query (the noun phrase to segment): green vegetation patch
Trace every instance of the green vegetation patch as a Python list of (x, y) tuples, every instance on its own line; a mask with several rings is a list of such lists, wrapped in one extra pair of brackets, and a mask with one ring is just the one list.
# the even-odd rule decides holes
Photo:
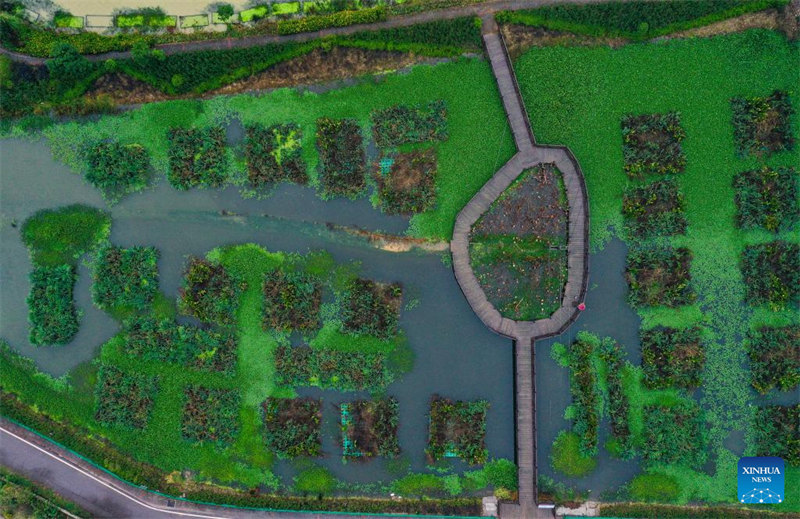
[(239, 406), (240, 396), (236, 390), (228, 389), (209, 388), (197, 385), (190, 385), (185, 388), (185, 397), (181, 427), (182, 434), (185, 439), (195, 442), (212, 442), (222, 446), (228, 446), (233, 442), (239, 430)]
[(432, 463), (447, 457), (459, 457), (466, 462), (472, 465), (485, 463), (488, 457), (488, 451), (485, 445), (486, 423), (486, 414), (490, 405), (485, 400), (467, 401), (455, 401), (435, 395), (431, 398), (428, 446), (425, 450), (428, 458)]
[(98, 373), (98, 379), (95, 391), (96, 404), (94, 417), (97, 421), (105, 424), (137, 429), (143, 429), (147, 424), (151, 415), (154, 401), (158, 390), (157, 378), (137, 373), (127, 373), (111, 365), (102, 365)]
[(596, 468), (597, 460), (592, 456), (587, 456), (581, 452), (581, 439), (579, 435), (570, 431), (561, 431), (555, 440), (551, 450), (551, 455), (550, 462), (555, 470), (570, 477), (582, 477), (592, 472)]
[(684, 171), (686, 164), (686, 158), (681, 146), (686, 134), (680, 123), (680, 116), (676, 111), (663, 114), (627, 115), (622, 120), (624, 170), (630, 178), (641, 178), (646, 175), (659, 175), (680, 173)]
[(154, 247), (144, 247), (122, 248), (114, 246), (106, 246), (99, 250), (94, 263), (93, 274), (92, 297), (94, 304), (100, 308), (110, 311), (129, 308), (138, 309), (144, 309), (151, 305), (158, 291), (158, 271), (157, 264), (159, 253)]
[(773, 169), (763, 165), (761, 169), (742, 172), (735, 176), (733, 182), (737, 212), (737, 223), (740, 228), (747, 229), (762, 228), (773, 232), (793, 229), (800, 220), (800, 207), (797, 202), (800, 191), (798, 187), (798, 173), (792, 168), (781, 168)]
[[(375, 174), (375, 178), (378, 188), (378, 205), (383, 212), (390, 214), (412, 215), (433, 209), (436, 202), (436, 152), (434, 148), (429, 148), (405, 152), (384, 154), (379, 163)], [(389, 162), (388, 169), (383, 165)]]
[(599, 423), (603, 413), (603, 398), (599, 388), (597, 367), (592, 361), (596, 348), (600, 347), (601, 343), (597, 338), (588, 334), (579, 334), (576, 341), (571, 344), (567, 352), (567, 360), (570, 371), (570, 390), (572, 397), (572, 402), (568, 408), (566, 414), (573, 422), (572, 429), (579, 439), (580, 451), (583, 456), (595, 456), (597, 452)]
[[(76, 504), (67, 500), (46, 487), (33, 482), (18, 474), (10, 471), (4, 467), (0, 467), (0, 513), (3, 517), (16, 518), (50, 519), (71, 517), (90, 518), (91, 515)], [(66, 515), (63, 511), (69, 512), (70, 516)]]
[(792, 122), (794, 111), (789, 95), (784, 91), (776, 90), (771, 95), (763, 97), (751, 97), (747, 98), (735, 97), (731, 99), (731, 106), (733, 113), (734, 136), (737, 152), (741, 156), (755, 155), (760, 156), (793, 149), (795, 140)]
[(398, 401), (392, 397), (384, 397), (372, 400), (360, 400), (341, 404), (343, 453), (345, 457), (372, 457), (379, 456), (394, 458), (400, 453), (400, 448), (397, 433), (399, 423), (398, 412)]
[(683, 195), (680, 191), (676, 179), (666, 179), (649, 183), (642, 186), (634, 186), (626, 189), (623, 195), (622, 213), (624, 218), (626, 232), (631, 239), (647, 239), (662, 236), (670, 236), (685, 233), (687, 224), (685, 213), (685, 200)]
[(79, 326), (79, 314), (74, 304), (73, 291), (76, 278), (75, 267), (70, 265), (60, 265), (53, 267), (35, 267), (30, 276), (31, 290), (27, 299), (30, 329), (29, 340), (33, 345), (68, 344), (78, 332)]
[(128, 193), (139, 191), (147, 186), (150, 176), (150, 163), (147, 150), (139, 144), (128, 144), (124, 145), (118, 141), (100, 142), (88, 146), (85, 152), (86, 169), (84, 175), (88, 182), (102, 191), (107, 200), (115, 201)]
[(44, 266), (55, 266), (65, 264), (74, 264), (79, 257), (91, 250), (107, 238), (110, 232), (111, 220), (108, 214), (98, 209), (83, 205), (72, 205), (57, 209), (48, 209), (37, 212), (25, 221), (21, 230), (22, 239), (29, 250), (34, 264)]
[(291, 386), (313, 386), (336, 389), (342, 391), (381, 391), (394, 380), (394, 373), (389, 369), (385, 353), (379, 352), (340, 351), (331, 349), (313, 349), (307, 346), (278, 346), (275, 351), (274, 357), (276, 384)]
[(633, 478), (630, 484), (630, 491), (631, 495), (636, 501), (657, 502), (672, 502), (676, 500), (680, 493), (679, 483), (676, 478), (665, 474), (655, 473), (651, 473), (641, 474)]
[(202, 321), (224, 325), (235, 323), (235, 314), (240, 296), (247, 286), (244, 282), (229, 274), (223, 265), (200, 258), (191, 258), (185, 272), (178, 305), (181, 312), (194, 317)]
[(690, 285), (691, 275), (689, 271), (692, 255), (688, 248), (677, 248), (658, 246), (635, 246), (629, 252), (627, 258), (625, 276), (630, 288), (628, 298), (631, 304), (638, 307), (643, 306), (662, 306), (674, 307), (691, 303), (696, 299), (696, 295)]
[(66, 28), (81, 29), (84, 25), (84, 17), (74, 16), (67, 12), (63, 11), (58, 11), (54, 14), (53, 21), (54, 26), (58, 28)]
[(306, 164), (302, 156), (302, 129), (295, 123), (284, 123), (267, 127), (260, 124), (252, 124), (247, 126), (245, 130), (245, 155), (247, 163), (248, 179), (251, 186), (257, 189), (267, 187), (277, 182), (286, 181), (304, 185), (308, 183), (308, 175), (306, 169)]
[(225, 146), (225, 132), (220, 126), (200, 129), (191, 129), (175, 128), (168, 131), (169, 151), (169, 165), (168, 180), (177, 189), (186, 190), (193, 187), (219, 187), (226, 181), (228, 174), (228, 158)]
[(369, 335), (383, 339), (387, 339), (397, 335), (399, 330), (399, 314), (402, 303), (402, 286), (398, 283), (387, 284), (359, 278), (352, 281), (342, 295), (341, 309), (342, 315), (342, 332), (357, 335)]
[(472, 228), (470, 236), (470, 263), (488, 299), (503, 316), (510, 319), (529, 321), (548, 317), (560, 307), (567, 275), (566, 245), (568, 220), (566, 199), (561, 174), (553, 164), (543, 164), (526, 171), (496, 200)]
[(700, 386), (702, 373), (705, 362), (705, 351), (702, 344), (701, 331), (697, 327), (682, 329), (659, 327), (643, 331), (641, 335), (643, 382), (648, 389), (663, 389), (671, 387), (677, 387), (692, 390)]
[(608, 412), (611, 422), (611, 432), (613, 437), (606, 445), (609, 451), (618, 458), (625, 459), (632, 459), (635, 454), (635, 448), (631, 431), (630, 423), (631, 403), (623, 378), (626, 369), (625, 352), (614, 340), (606, 339), (599, 344), (599, 358), (605, 362), (606, 387), (608, 399)]
[(319, 155), (319, 179), (323, 191), (323, 196), (331, 198), (338, 196), (356, 198), (363, 192), (366, 186), (365, 176), (366, 172), (366, 157), (360, 127), (357, 120), (351, 119), (333, 119), (325, 117), (317, 120), (316, 144)]
[(758, 408), (753, 418), (753, 426), (752, 430), (755, 436), (754, 442), (757, 456), (775, 456), (783, 458), (787, 464), (796, 467), (800, 466), (800, 403), (789, 406), (783, 406), (775, 405)]
[(780, 327), (761, 327), (753, 331), (748, 335), (747, 342), (751, 371), (752, 386), (761, 393), (765, 394), (775, 387), (783, 391), (792, 391), (800, 385), (800, 325)]
[(642, 452), (645, 463), (678, 464), (696, 468), (701, 467), (705, 462), (707, 454), (705, 433), (706, 429), (703, 413), (698, 405), (694, 402), (682, 400), (671, 406), (657, 405), (649, 405), (644, 407), (644, 441), (642, 445)]
[(178, 19), (174, 16), (166, 15), (164, 11), (160, 8), (142, 8), (133, 10), (115, 16), (115, 25), (119, 28), (125, 29), (130, 28), (154, 28), (175, 27)]
[(262, 410), (264, 425), (264, 436), (266, 445), (277, 453), (280, 458), (292, 458), (300, 456), (318, 456), (322, 455), (321, 432), (322, 413), (321, 406), (321, 400), (309, 398), (268, 398), (262, 405)]
[(264, 304), (263, 327), (266, 330), (288, 331), (295, 330), (309, 332), (320, 328), (320, 308), (322, 300), (322, 286), (319, 280), (305, 272), (274, 270), (265, 275), (263, 283)]
[(783, 241), (774, 241), (767, 243), (746, 246), (742, 254), (741, 266), (746, 288), (746, 302), (755, 305), (767, 304), (772, 308), (782, 308), (792, 303), (796, 304), (800, 296), (800, 245)]
[(269, 5), (258, 5), (251, 8), (244, 10), (239, 13), (239, 18), (241, 22), (245, 23), (253, 21), (257, 21), (269, 15)]
[(447, 140), (448, 136), (447, 127), (447, 108), (443, 99), (431, 102), (424, 106), (416, 106), (398, 105), (373, 111), (371, 115), (373, 137), (378, 147), (395, 147), (405, 144)]

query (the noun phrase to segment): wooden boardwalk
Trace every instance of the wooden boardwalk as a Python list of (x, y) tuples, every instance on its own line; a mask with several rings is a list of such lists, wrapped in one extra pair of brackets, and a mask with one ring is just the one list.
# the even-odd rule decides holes
[[(537, 500), (536, 417), (535, 413), (536, 397), (534, 369), (534, 340), (560, 334), (576, 319), (579, 312), (577, 306), (584, 300), (588, 278), (588, 202), (584, 179), (580, 167), (570, 150), (566, 147), (537, 145), (535, 141), (506, 47), (492, 17), (486, 15), (483, 20), (484, 42), (518, 152), (473, 196), (457, 216), (451, 246), (455, 276), (470, 306), (486, 326), (497, 333), (514, 340), (516, 428), (516, 462), (519, 468), (519, 493), (518, 504), (501, 504), (500, 513), (501, 518), (519, 517), (523, 518), (552, 517), (552, 511), (539, 510)], [(496, 198), (525, 170), (539, 163), (554, 163), (562, 173), (568, 201), (568, 275), (560, 308), (550, 318), (534, 321), (516, 321), (504, 318), (488, 300), (469, 263), (469, 239), (470, 229)]]

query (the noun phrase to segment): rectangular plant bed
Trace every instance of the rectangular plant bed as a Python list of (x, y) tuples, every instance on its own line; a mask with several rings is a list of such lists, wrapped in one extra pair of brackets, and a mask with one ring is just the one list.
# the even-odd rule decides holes
[(796, 304), (800, 296), (800, 245), (783, 241), (774, 241), (769, 243), (747, 246), (742, 254), (742, 272), (746, 288), (746, 301), (751, 304), (758, 305), (767, 304), (771, 307), (776, 309), (785, 307), (789, 304)]
[(322, 454), (321, 435), (321, 423), (322, 419), (321, 400), (309, 398), (268, 398), (262, 405), (262, 410), (265, 432), (265, 442), (268, 448), (275, 451), (282, 458), (292, 458), (300, 456), (318, 456)]
[(185, 190), (194, 187), (219, 187), (226, 181), (228, 174), (228, 159), (225, 146), (225, 131), (219, 127), (192, 129), (175, 128), (168, 131), (169, 147), (168, 151), (169, 161), (168, 181), (177, 189)]
[(148, 152), (143, 146), (136, 144), (123, 144), (118, 141), (97, 142), (88, 147), (84, 153), (86, 168), (84, 175), (88, 182), (102, 191), (107, 199), (116, 200), (125, 194), (143, 189), (147, 185), (150, 174), (150, 164)]
[(232, 277), (222, 265), (198, 258), (192, 258), (185, 272), (178, 305), (182, 313), (195, 317), (202, 321), (225, 325), (235, 323), (239, 297), (246, 287), (245, 283)]
[(239, 13), (239, 17), (241, 22), (245, 23), (258, 20), (268, 16), (269, 12), (269, 5), (260, 5), (244, 10)]
[(95, 419), (99, 422), (109, 425), (113, 425), (136, 429), (142, 429), (147, 425), (157, 391), (157, 378), (137, 373), (126, 373), (111, 365), (102, 365), (99, 370), (95, 393), (96, 402)]
[(371, 115), (373, 126), (373, 136), (376, 143), (379, 147), (394, 147), (409, 143), (416, 143), (430, 141), (445, 141), (448, 137), (446, 120), (447, 112), (445, 101), (437, 100), (424, 105), (409, 106), (405, 105), (397, 105), (387, 108), (373, 111)]
[(394, 375), (388, 368), (384, 353), (350, 352), (327, 349), (313, 349), (307, 346), (279, 346), (275, 352), (275, 375), (277, 384), (295, 387), (302, 386), (316, 386), (322, 388), (331, 388), (343, 391), (378, 391), (383, 389), (394, 380)]
[(84, 24), (84, 17), (74, 16), (68, 13), (58, 11), (60, 12), (55, 13), (53, 20), (55, 27), (60, 28), (68, 28), (79, 29), (83, 28)]
[(644, 375), (644, 384), (650, 389), (662, 389), (672, 387), (677, 387), (693, 390), (701, 385), (701, 376), (705, 361), (705, 352), (702, 345), (700, 329), (695, 327), (686, 329), (664, 328), (657, 328), (643, 331), (641, 335), (642, 359), (642, 367)]
[(623, 196), (623, 215), (627, 233), (633, 238), (649, 238), (661, 236), (668, 236), (686, 233), (687, 222), (684, 212), (685, 204), (683, 194), (679, 192), (677, 182), (673, 179), (658, 180), (640, 187), (627, 188)]
[(397, 335), (399, 314), (402, 303), (402, 287), (399, 283), (387, 284), (365, 279), (357, 279), (350, 282), (342, 302), (342, 332), (360, 335), (369, 335), (381, 338), (389, 338)]
[(370, 457), (381, 456), (393, 458), (399, 454), (400, 450), (397, 436), (398, 420), (398, 401), (390, 396), (374, 400), (358, 400), (354, 402), (341, 404), (342, 438), (344, 457)]
[(746, 171), (738, 174), (734, 179), (735, 198), (737, 209), (737, 222), (740, 228), (747, 229), (762, 228), (774, 232), (793, 228), (800, 219), (800, 209), (797, 202), (799, 193), (797, 172), (791, 168), (781, 168), (773, 169), (765, 166), (758, 170)]
[(750, 362), (752, 382), (753, 387), (761, 393), (765, 394), (774, 388), (784, 391), (792, 391), (800, 385), (800, 325), (780, 327), (761, 327), (751, 332), (747, 340)]
[(74, 304), (73, 293), (76, 276), (74, 267), (70, 265), (61, 265), (54, 267), (35, 267), (30, 276), (31, 289), (27, 301), (29, 312), (29, 322), (30, 326), (29, 339), (31, 343), (36, 345), (65, 344), (69, 343), (77, 333), (79, 328), (78, 314)]
[(209, 25), (209, 18), (208, 14), (201, 14), (197, 15), (180, 16), (180, 28), (196, 28), (205, 27)]
[(278, 16), (285, 15), (283, 16), (295, 14), (300, 12), (300, 2), (275, 2), (271, 4), (272, 15)]
[(158, 291), (158, 270), (157, 266), (158, 250), (152, 247), (135, 247), (127, 249), (113, 246), (107, 246), (100, 250), (97, 255), (94, 263), (92, 292), (93, 302), (99, 307), (106, 310), (123, 309), (131, 308), (136, 309), (142, 309), (151, 304)]
[(429, 438), (426, 454), (431, 462), (435, 462), (445, 457), (459, 457), (471, 465), (485, 463), (488, 457), (488, 451), (485, 446), (486, 416), (489, 405), (485, 400), (469, 401), (455, 401), (435, 395), (431, 398), (430, 411)]
[(390, 155), (384, 155), (379, 162), (375, 176), (378, 187), (378, 195), (379, 205), (382, 211), (389, 214), (411, 215), (429, 210), (434, 207), (436, 200), (435, 178), (437, 165), (436, 160), (436, 151), (432, 148), (418, 150)]
[(246, 126), (245, 149), (249, 183), (256, 189), (271, 185), (277, 182), (286, 181), (304, 185), (308, 183), (308, 177), (305, 162), (302, 158), (302, 131), (298, 124), (291, 123), (274, 125), (267, 127), (257, 124)]
[(673, 307), (692, 303), (697, 297), (690, 285), (691, 278), (689, 269), (692, 257), (690, 251), (686, 248), (679, 248), (648, 246), (650, 247), (634, 247), (628, 253), (625, 276), (630, 288), (628, 298), (633, 306), (664, 306)]
[(642, 444), (642, 451), (645, 462), (649, 464), (680, 464), (699, 469), (705, 462), (707, 454), (705, 433), (706, 427), (702, 411), (694, 401), (682, 401), (672, 406), (650, 405), (644, 407), (644, 440)]
[(263, 326), (265, 330), (271, 329), (281, 331), (310, 331), (319, 328), (320, 324), (319, 314), (322, 297), (322, 287), (320, 282), (308, 274), (300, 272), (286, 272), (277, 269), (265, 274), (263, 285), (264, 303)]
[(731, 106), (733, 114), (734, 138), (738, 154), (742, 156), (755, 155), (759, 156), (793, 149), (795, 140), (792, 128), (792, 119), (794, 112), (788, 92), (776, 90), (771, 95), (763, 97), (742, 98), (738, 97), (731, 99)]
[(359, 125), (356, 119), (341, 119), (319, 118), (317, 122), (316, 143), (320, 158), (319, 167), (319, 178), (322, 189), (323, 196), (330, 197), (343, 196), (351, 198), (355, 198), (363, 192), (366, 186), (365, 176), (366, 172), (366, 157)]
[(181, 427), (182, 434), (185, 439), (196, 442), (211, 442), (223, 446), (231, 445), (239, 430), (239, 394), (236, 390), (211, 388), (195, 385), (186, 386), (184, 393), (185, 397)]
[(754, 415), (752, 429), (755, 435), (756, 456), (775, 456), (783, 458), (786, 463), (794, 467), (800, 467), (800, 404), (786, 406), (775, 405), (758, 408)]
[(658, 175), (680, 173), (685, 169), (686, 159), (681, 146), (681, 142), (685, 137), (685, 132), (681, 126), (679, 114), (675, 112), (670, 112), (665, 114), (629, 115), (622, 118), (622, 123), (624, 170), (630, 178), (640, 178), (648, 174), (654, 174)]

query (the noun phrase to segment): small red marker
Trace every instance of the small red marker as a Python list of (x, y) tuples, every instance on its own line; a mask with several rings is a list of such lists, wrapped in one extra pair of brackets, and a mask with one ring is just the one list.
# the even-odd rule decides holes
[(580, 311), (582, 311), (586, 309), (586, 307), (585, 303), (581, 302), (577, 307)]

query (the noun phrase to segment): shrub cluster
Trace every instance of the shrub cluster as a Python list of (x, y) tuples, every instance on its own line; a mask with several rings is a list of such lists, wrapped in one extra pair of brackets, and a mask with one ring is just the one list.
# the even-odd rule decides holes
[(672, 406), (648, 405), (644, 407), (644, 440), (642, 446), (644, 460), (649, 463), (668, 464), (679, 464), (697, 468), (704, 464), (706, 456), (705, 422), (702, 411), (695, 402), (683, 400)]
[(106, 246), (99, 251), (96, 257), (94, 266), (92, 292), (93, 301), (99, 307), (106, 310), (111, 310), (121, 308), (131, 308), (142, 309), (151, 304), (158, 291), (158, 270), (157, 266), (158, 250), (152, 247), (135, 247), (126, 249), (113, 246)]
[(635, 116), (631, 115), (625, 116), (622, 120), (624, 170), (630, 178), (640, 178), (647, 174), (656, 174), (660, 175), (679, 173), (685, 169), (686, 159), (682, 149), (681, 144), (686, 135), (680, 124), (680, 115), (674, 111), (664, 114), (651, 114)]
[(260, 188), (271, 185), (277, 182), (286, 181), (304, 185), (308, 182), (308, 177), (305, 162), (302, 158), (302, 132), (300, 127), (293, 123), (272, 125), (268, 127), (258, 124), (248, 125), (245, 129), (245, 153), (249, 182), (255, 188)]
[(102, 365), (99, 371), (95, 394), (96, 402), (95, 419), (99, 422), (109, 425), (116, 425), (136, 429), (143, 429), (147, 424), (158, 388), (157, 379), (143, 374), (135, 373), (126, 373), (111, 365)]
[(796, 467), (800, 466), (800, 403), (789, 406), (783, 406), (775, 405), (758, 408), (754, 416), (752, 431), (755, 436), (755, 447), (757, 456), (775, 456), (783, 458), (790, 465)]
[(447, 110), (444, 100), (438, 100), (429, 103), (425, 106), (417, 106), (397, 105), (387, 108), (373, 111), (371, 115), (373, 126), (373, 136), (376, 143), (379, 147), (394, 147), (409, 143), (417, 143), (431, 141), (443, 141), (448, 138), (447, 125)]
[(339, 119), (321, 118), (317, 120), (316, 143), (320, 158), (319, 167), (319, 176), (324, 196), (329, 197), (342, 196), (354, 198), (361, 194), (365, 189), (366, 157), (359, 125), (355, 119)]
[(345, 457), (368, 457), (381, 456), (393, 458), (401, 452), (397, 436), (397, 430), (399, 422), (398, 413), (398, 401), (392, 397), (384, 397), (373, 400), (359, 400), (341, 405), (343, 453)]
[(655, 306), (662, 305), (672, 307), (691, 303), (695, 300), (696, 296), (690, 285), (690, 273), (689, 269), (692, 257), (690, 251), (686, 248), (674, 249), (670, 247), (643, 247), (639, 246), (631, 249), (628, 253), (625, 276), (630, 288), (629, 300), (633, 306)]
[(261, 404), (264, 424), (265, 440), (267, 447), (276, 452), (279, 457), (318, 456), (322, 454), (321, 435), (321, 424), (322, 418), (321, 403), (320, 399), (304, 398), (287, 399), (283, 398), (269, 398)]
[(783, 391), (792, 391), (800, 385), (800, 325), (780, 327), (762, 327), (749, 333), (747, 343), (750, 361), (752, 384), (761, 394), (765, 394), (775, 387)]
[(771, 95), (763, 97), (741, 98), (731, 98), (731, 106), (733, 113), (734, 138), (739, 156), (757, 155), (758, 156), (793, 149), (795, 140), (793, 135), (792, 122), (794, 111), (789, 95), (785, 92), (776, 90)]
[(148, 360), (173, 363), (196, 369), (216, 371), (228, 374), (234, 374), (236, 363), (236, 343), (235, 336), (227, 330), (219, 332), (204, 330), (196, 327), (180, 325), (169, 319), (158, 320), (150, 318), (134, 318), (126, 323), (124, 339), (126, 353)]
[(270, 329), (281, 331), (301, 330), (305, 332), (317, 329), (321, 323), (319, 314), (322, 298), (322, 287), (319, 281), (312, 276), (302, 272), (286, 272), (279, 269), (266, 273), (263, 284), (264, 304), (263, 327), (266, 331)]
[(355, 279), (349, 285), (343, 296), (342, 309), (342, 330), (347, 333), (359, 335), (369, 335), (385, 339), (397, 335), (400, 308), (402, 304), (402, 286), (398, 283), (387, 284), (365, 279)]
[(746, 288), (746, 302), (755, 305), (768, 304), (774, 308), (782, 308), (800, 298), (800, 245), (783, 241), (774, 241), (769, 243), (746, 246), (742, 256), (742, 271)]
[(168, 179), (171, 184), (178, 189), (184, 190), (194, 187), (219, 187), (224, 183), (228, 175), (228, 161), (225, 145), (225, 134), (223, 129), (219, 127), (193, 129), (174, 128), (168, 131), (169, 150), (169, 166)]
[(696, 327), (683, 329), (679, 329), (663, 327), (643, 331), (641, 335), (642, 359), (642, 366), (644, 377), (644, 385), (650, 389), (662, 389), (672, 387), (678, 387), (691, 390), (700, 386), (702, 372), (705, 361), (705, 352), (702, 345), (700, 329)]
[[(436, 201), (436, 188), (435, 181), (437, 164), (435, 148), (422, 149), (386, 156), (380, 161), (375, 175), (375, 179), (378, 186), (378, 195), (379, 205), (382, 211), (389, 214), (411, 215), (432, 209)], [(384, 165), (385, 161), (391, 161), (388, 171), (384, 171)]]
[(276, 381), (279, 385), (298, 386), (315, 386), (343, 391), (381, 391), (393, 381), (393, 375), (387, 366), (387, 361), (384, 354), (379, 352), (347, 352), (329, 349), (312, 349), (307, 346), (279, 346), (275, 352)]
[(568, 353), (568, 364), (570, 371), (570, 389), (572, 400), (568, 413), (573, 423), (572, 429), (578, 436), (580, 440), (580, 453), (584, 456), (595, 456), (597, 452), (599, 423), (602, 415), (602, 397), (598, 385), (598, 375), (592, 360), (598, 341), (593, 337), (586, 335), (579, 335), (569, 348)]
[(230, 275), (222, 265), (198, 258), (192, 258), (184, 274), (183, 286), (180, 290), (179, 307), (182, 313), (195, 317), (202, 321), (225, 325), (234, 323), (240, 295), (246, 289), (246, 284)]
[(238, 420), (240, 395), (236, 390), (211, 388), (194, 385), (185, 387), (185, 399), (181, 427), (182, 434), (185, 439), (196, 442), (212, 442), (222, 446), (227, 446), (233, 442), (239, 429)]
[(143, 189), (148, 184), (150, 166), (148, 154), (144, 147), (138, 144), (130, 144), (124, 145), (117, 141), (99, 142), (88, 146), (84, 153), (86, 166), (85, 177), (88, 182), (103, 192), (104, 196), (110, 200), (116, 200), (125, 194)]
[(774, 232), (793, 228), (800, 219), (800, 208), (797, 203), (799, 193), (797, 172), (791, 168), (781, 168), (773, 169), (765, 166), (758, 170), (746, 171), (738, 174), (734, 179), (735, 200), (737, 208), (737, 223), (739, 227), (745, 229), (762, 228)]
[(430, 409), (429, 439), (426, 453), (430, 461), (434, 462), (446, 457), (459, 457), (469, 464), (484, 464), (489, 456), (485, 445), (486, 417), (489, 405), (485, 400), (470, 401), (455, 401), (435, 395), (431, 398)]
[(640, 187), (629, 187), (623, 194), (623, 213), (626, 231), (631, 238), (644, 239), (661, 236), (668, 236), (686, 233), (687, 222), (684, 212), (685, 204), (683, 194), (679, 192), (677, 183), (673, 178), (652, 182)]
[(608, 396), (608, 410), (611, 421), (612, 441), (607, 445), (615, 456), (624, 459), (631, 459), (635, 454), (635, 450), (629, 424), (630, 402), (628, 396), (625, 392), (622, 380), (622, 373), (625, 366), (625, 353), (619, 345), (610, 339), (601, 341), (599, 356), (606, 363), (606, 385)]
[(75, 268), (70, 265), (60, 265), (55, 267), (35, 267), (30, 276), (31, 291), (27, 299), (30, 329), (29, 339), (31, 343), (37, 345), (66, 344), (70, 342), (79, 330), (78, 313), (74, 305), (73, 292), (76, 277)]

